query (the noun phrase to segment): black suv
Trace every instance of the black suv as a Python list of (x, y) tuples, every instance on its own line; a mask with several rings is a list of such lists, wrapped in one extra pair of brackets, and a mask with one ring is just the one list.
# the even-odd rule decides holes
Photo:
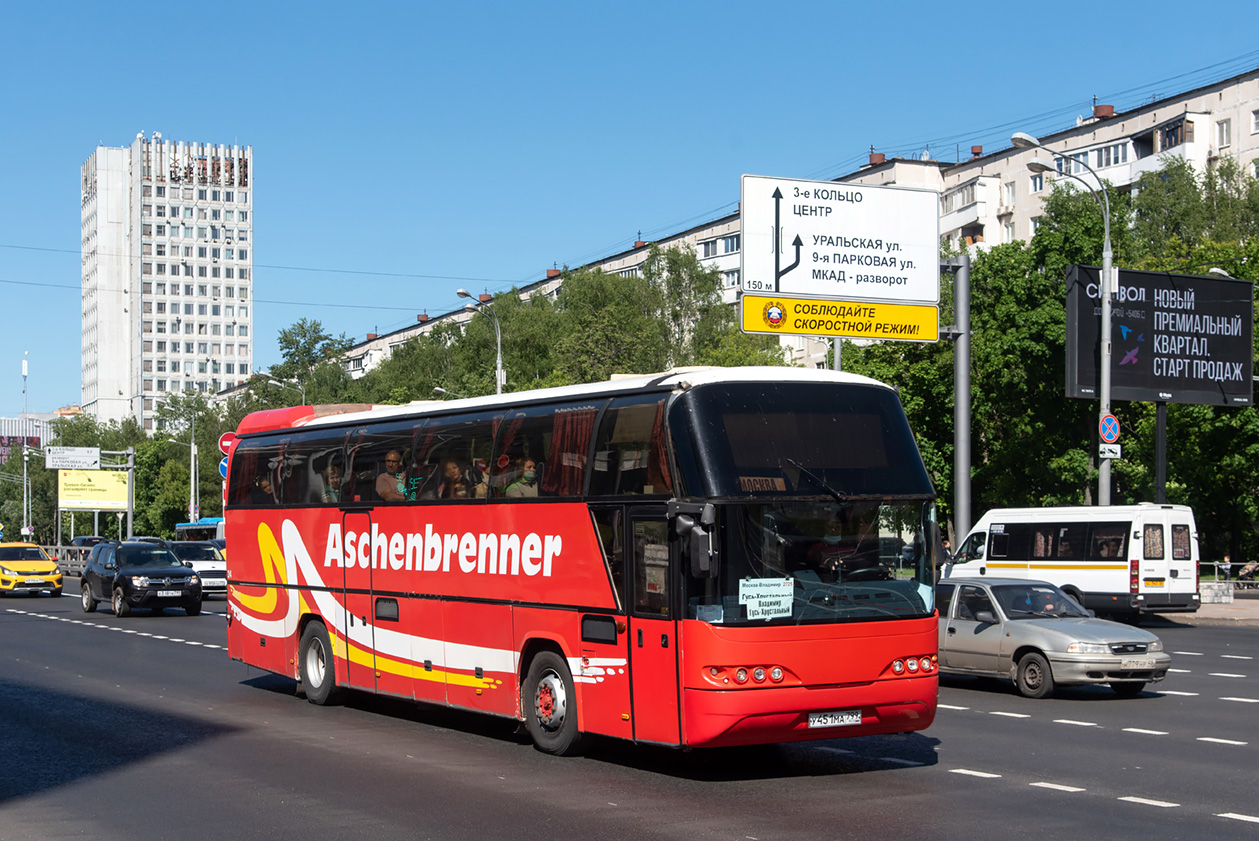
[(133, 608), (149, 608), (158, 613), (165, 607), (182, 607), (188, 615), (195, 616), (201, 612), (202, 591), (200, 579), (195, 571), (188, 568), (165, 546), (146, 542), (129, 541), (121, 543), (102, 543), (95, 546), (81, 576), (82, 607), (85, 612), (94, 612), (99, 601), (109, 601), (118, 617), (127, 616)]

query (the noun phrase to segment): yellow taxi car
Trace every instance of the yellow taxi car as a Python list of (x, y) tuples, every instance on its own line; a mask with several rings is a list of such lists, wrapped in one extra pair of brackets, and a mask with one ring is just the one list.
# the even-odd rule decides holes
[(29, 543), (0, 543), (0, 594), (47, 591), (54, 597), (59, 597), (62, 593), (63, 579), (57, 563), (46, 554), (42, 547)]

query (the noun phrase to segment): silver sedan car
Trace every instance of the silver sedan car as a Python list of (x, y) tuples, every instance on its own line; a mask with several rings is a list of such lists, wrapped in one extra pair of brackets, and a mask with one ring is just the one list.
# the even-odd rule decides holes
[(1158, 637), (1146, 630), (1095, 618), (1055, 585), (1038, 580), (985, 578), (947, 578), (936, 585), (936, 599), (939, 612), (939, 669), (942, 673), (1010, 678), (1022, 695), (1033, 698), (1047, 697), (1058, 686), (1108, 683), (1119, 695), (1137, 696), (1148, 683), (1164, 679), (1171, 661)]

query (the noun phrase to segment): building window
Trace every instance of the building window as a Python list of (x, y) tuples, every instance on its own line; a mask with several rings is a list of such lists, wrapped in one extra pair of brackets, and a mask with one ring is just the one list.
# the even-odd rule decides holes
[(200, 200), (205, 200), (208, 192), (204, 189), (197, 189), (197, 198)]
[(740, 270), (735, 270), (723, 272), (724, 283), (725, 287), (730, 288), (739, 286), (740, 276)]
[[(740, 249), (740, 237), (738, 234), (722, 238), (723, 253), (737, 253)], [(242, 260), (244, 256), (242, 252)]]
[(1003, 241), (1006, 243), (1012, 243), (1015, 238), (1015, 227), (1013, 222), (1007, 222), (1003, 224)]
[(157, 385), (156, 390), (160, 392), (166, 391), (167, 381), (164, 379), (158, 379), (156, 382)]
[(156, 236), (166, 236), (166, 226), (160, 224), (156, 226)]
[(1160, 151), (1172, 148), (1187, 142), (1193, 142), (1193, 122), (1182, 118), (1166, 125), (1159, 129), (1158, 133), (1160, 145)]
[(225, 373), (230, 375), (235, 373), (235, 367), (234, 363), (225, 363)]
[(1043, 173), (1036, 173), (1031, 176), (1029, 187), (1031, 193), (1038, 193), (1044, 190), (1044, 182)]
[(708, 258), (717, 256), (717, 240), (711, 240), (700, 243), (703, 258)]
[(1217, 134), (1217, 146), (1222, 149), (1231, 146), (1231, 119), (1225, 119), (1216, 122)]
[(1015, 203), (1015, 182), (1008, 182), (1003, 185), (1003, 193), (1004, 199), (1003, 204), (1010, 206)]
[(1040, 226), (1042, 221), (1042, 217), (1038, 216), (1031, 219), (1030, 230), (1031, 234), (1034, 236), (1038, 230)]
[(156, 189), (156, 197), (163, 197), (166, 195), (165, 186), (158, 186)]

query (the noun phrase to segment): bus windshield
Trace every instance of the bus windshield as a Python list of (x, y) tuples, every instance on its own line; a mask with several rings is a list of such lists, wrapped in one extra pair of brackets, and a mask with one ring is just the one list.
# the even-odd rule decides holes
[(930, 497), (913, 500), (854, 499), (842, 502), (814, 500), (719, 506), (719, 572), (715, 579), (691, 579), (688, 583), (688, 617), (721, 624), (810, 624), (928, 617), (934, 609), (933, 584), (937, 550), (934, 501)]
[(709, 497), (829, 495), (841, 498), (848, 496), (935, 496), (897, 395), (887, 387), (857, 383), (733, 383), (706, 384), (679, 396), (670, 412), (674, 443), (682, 463), (694, 463), (703, 487), (691, 489)]

